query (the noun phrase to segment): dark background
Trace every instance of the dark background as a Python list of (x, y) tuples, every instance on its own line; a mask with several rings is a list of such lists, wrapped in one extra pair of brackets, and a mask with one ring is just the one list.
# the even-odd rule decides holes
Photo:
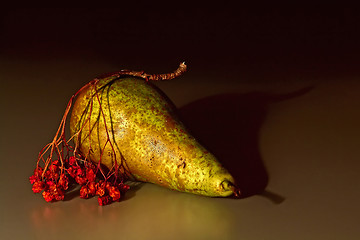
[(120, 68), (143, 69), (157, 72), (170, 71), (181, 61), (186, 61), (192, 70), (192, 74), (210, 73), (216, 76), (224, 76), (236, 80), (242, 77), (252, 81), (261, 81), (267, 78), (286, 79), (305, 76), (319, 77), (353, 75), (358, 73), (357, 61), (359, 50), (359, 23), (360, 17), (357, 10), (351, 7), (343, 7), (335, 4), (303, 6), (298, 5), (277, 7), (273, 6), (250, 7), (243, 4), (213, 3), (199, 5), (182, 3), (170, 4), (157, 4), (149, 2), (125, 3), (113, 8), (5, 8), (0, 10), (1, 18), (0, 27), (1, 41), (0, 54), (21, 56), (22, 58), (55, 60), (60, 57), (75, 55), (112, 63)]

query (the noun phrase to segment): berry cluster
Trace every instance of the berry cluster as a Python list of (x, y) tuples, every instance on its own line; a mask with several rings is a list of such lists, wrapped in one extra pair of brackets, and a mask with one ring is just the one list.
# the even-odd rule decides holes
[(120, 176), (113, 174), (105, 178), (103, 174), (98, 174), (99, 167), (88, 161), (83, 161), (72, 156), (62, 161), (56, 160), (52, 162), (44, 169), (38, 165), (34, 171), (34, 174), (29, 178), (34, 193), (42, 193), (43, 198), (48, 202), (63, 200), (66, 192), (68, 189), (70, 184), (78, 184), (81, 186), (80, 193), (80, 197), (86, 199), (94, 196), (98, 196), (99, 205), (106, 205), (119, 200), (125, 193), (129, 189), (129, 185), (124, 184), (122, 176)]

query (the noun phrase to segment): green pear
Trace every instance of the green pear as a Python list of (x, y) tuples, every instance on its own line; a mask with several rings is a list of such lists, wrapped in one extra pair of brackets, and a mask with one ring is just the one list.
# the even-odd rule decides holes
[(154, 183), (175, 190), (214, 197), (225, 197), (237, 192), (234, 179), (220, 163), (215, 156), (205, 149), (188, 131), (181, 121), (177, 117), (173, 103), (157, 88), (149, 82), (141, 78), (125, 76), (110, 76), (101, 79), (95, 84), (91, 84), (82, 89), (75, 101), (71, 115), (70, 130), (79, 151), (90, 160), (110, 169), (119, 169), (120, 173), (126, 175), (133, 180)]

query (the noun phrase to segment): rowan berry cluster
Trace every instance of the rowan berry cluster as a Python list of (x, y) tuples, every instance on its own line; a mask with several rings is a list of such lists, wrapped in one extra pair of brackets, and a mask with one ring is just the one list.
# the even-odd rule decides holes
[(84, 199), (90, 198), (94, 196), (98, 196), (98, 201), (99, 205), (106, 205), (119, 200), (125, 193), (129, 189), (129, 185), (123, 183), (124, 179), (120, 174), (120, 176), (113, 174), (108, 177), (104, 177), (104, 175), (100, 174), (99, 167), (91, 162), (78, 159), (72, 156), (62, 161), (56, 160), (44, 168), (37, 166), (33, 174), (29, 179), (32, 186), (32, 191), (35, 193), (42, 193), (43, 198), (48, 202), (63, 200), (66, 192), (69, 188), (69, 185), (78, 184), (81, 186), (80, 191), (80, 197)]

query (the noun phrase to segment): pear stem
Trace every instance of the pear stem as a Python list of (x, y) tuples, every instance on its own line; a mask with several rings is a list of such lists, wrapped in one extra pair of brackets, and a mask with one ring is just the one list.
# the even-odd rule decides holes
[(234, 190), (233, 191), (234, 195), (236, 198), (240, 198), (241, 192), (239, 188), (235, 186)]
[(176, 70), (170, 73), (156, 74), (149, 74), (142, 71), (122, 70), (118, 72), (103, 75), (98, 78), (99, 79), (106, 77), (112, 77), (131, 76), (138, 77), (146, 80), (147, 81), (156, 81), (171, 80), (180, 76), (187, 70), (187, 66), (185, 62), (181, 62)]

